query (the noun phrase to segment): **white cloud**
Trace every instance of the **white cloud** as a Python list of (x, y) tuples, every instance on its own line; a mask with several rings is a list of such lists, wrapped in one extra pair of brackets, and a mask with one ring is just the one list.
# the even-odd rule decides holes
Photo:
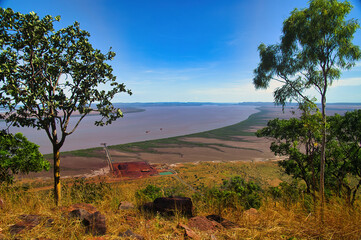
[(332, 87), (349, 86), (360, 86), (361, 84), (361, 77), (354, 77), (352, 78), (346, 78), (338, 80), (333, 82)]

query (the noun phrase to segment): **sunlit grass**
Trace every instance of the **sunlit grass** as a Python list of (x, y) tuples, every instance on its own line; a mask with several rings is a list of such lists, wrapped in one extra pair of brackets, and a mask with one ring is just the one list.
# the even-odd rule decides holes
[[(195, 192), (171, 175), (108, 183), (110, 177), (88, 179), (80, 184), (93, 183), (88, 186), (96, 192), (102, 198), (97, 198), (91, 203), (102, 213), (106, 216), (107, 226), (107, 235), (104, 239), (117, 239), (118, 234), (128, 229), (149, 239), (184, 239), (183, 230), (177, 227), (178, 223), (187, 224), (188, 219), (179, 215), (173, 216), (163, 216), (155, 214), (146, 214), (137, 208), (125, 211), (118, 210), (118, 206), (121, 201), (131, 202), (137, 206), (141, 204), (136, 197), (136, 192), (150, 185), (154, 185), (162, 189), (164, 195), (170, 194), (191, 197), (193, 201), (195, 215), (204, 216), (211, 214), (220, 214), (225, 218), (238, 224), (239, 228), (224, 230), (212, 233), (218, 239), (361, 239), (359, 224), (361, 220), (360, 202), (358, 199), (354, 207), (348, 206), (342, 199), (334, 197), (330, 198), (325, 211), (325, 223), (321, 224), (317, 206), (316, 211), (305, 208), (305, 201), (301, 196), (296, 202), (290, 203), (281, 198), (275, 202), (266, 190), (276, 181), (290, 181), (288, 177), (281, 174), (276, 162), (266, 162), (250, 163), (238, 162), (216, 163), (203, 162), (196, 164), (183, 164), (173, 168), (180, 178), (200, 193), (210, 187), (219, 187), (224, 180), (237, 176), (259, 183), (263, 188), (262, 204), (256, 216), (246, 214), (242, 206), (231, 208), (216, 209), (207, 201), (197, 198)], [(53, 219), (53, 224), (48, 226), (45, 221), (31, 230), (23, 232), (19, 237), (26, 239), (44, 238), (57, 239), (87, 239), (91, 238), (79, 221), (69, 219), (60, 209), (54, 206), (51, 189), (43, 190), (47, 183), (50, 188), (53, 183), (49, 180), (38, 183), (34, 181), (19, 182), (11, 187), (1, 186), (0, 191), (0, 197), (4, 199), (5, 205), (0, 214), (0, 232), (9, 239), (15, 238), (9, 234), (9, 226), (19, 221), (19, 216), (23, 214), (36, 214)], [(65, 206), (89, 200), (88, 192), (72, 195), (71, 190), (75, 179), (64, 179), (63, 197), (60, 205)], [(203, 239), (210, 239), (210, 233), (204, 233), (196, 231)], [(93, 182), (103, 182), (103, 187), (99, 187), (99, 183)]]

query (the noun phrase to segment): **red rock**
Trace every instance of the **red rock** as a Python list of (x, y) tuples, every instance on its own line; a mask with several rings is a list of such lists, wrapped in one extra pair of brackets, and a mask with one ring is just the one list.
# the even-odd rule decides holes
[(249, 209), (245, 211), (244, 211), (243, 215), (249, 220), (253, 221), (256, 220), (259, 215), (259, 213), (257, 209), (253, 208)]
[(213, 231), (220, 230), (224, 227), (221, 224), (215, 221), (210, 220), (203, 216), (198, 216), (190, 219), (189, 220), (188, 225), (189, 227), (197, 229), (201, 231)]
[(104, 215), (103, 215), (98, 211), (93, 211), (97, 209), (96, 208), (89, 204), (76, 204), (69, 207), (70, 212), (69, 213), (69, 217), (79, 219), (86, 228), (87, 232), (89, 232), (94, 235), (103, 235), (105, 234), (107, 229), (106, 226), (106, 220)]
[(228, 229), (235, 228), (239, 227), (240, 226), (235, 223), (223, 218), (218, 215), (208, 215), (206, 218), (212, 221), (215, 221), (221, 224), (224, 228)]
[(184, 229), (185, 230), (184, 237), (187, 238), (193, 239), (196, 240), (201, 240), (200, 236), (198, 235), (190, 228), (188, 226), (181, 223), (179, 223), (177, 227), (180, 228)]
[(48, 218), (43, 216), (37, 215), (22, 215), (18, 217), (22, 220), (22, 221), (10, 226), (9, 230), (12, 235), (14, 235), (20, 233), (21, 231), (25, 229), (29, 230), (33, 228), (39, 224), (42, 220), (48, 219), (48, 222), (50, 219)]
[(90, 204), (84, 203), (76, 203), (78, 204), (74, 204), (68, 207), (69, 211), (71, 211), (77, 209), (83, 209), (92, 214), (93, 213), (97, 212), (98, 211), (97, 208)]

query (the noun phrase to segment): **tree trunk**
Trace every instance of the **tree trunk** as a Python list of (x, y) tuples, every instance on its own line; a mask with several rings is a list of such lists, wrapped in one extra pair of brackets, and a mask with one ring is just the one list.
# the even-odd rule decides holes
[(321, 208), (321, 222), (325, 221), (324, 220), (324, 208), (325, 204), (324, 185), (325, 166), (326, 138), (326, 98), (324, 93), (322, 96), (322, 139), (321, 150), (320, 169), (320, 186)]
[(59, 205), (61, 198), (61, 192), (60, 173), (60, 149), (55, 146), (53, 148), (54, 170), (54, 198), (56, 206), (60, 206)]

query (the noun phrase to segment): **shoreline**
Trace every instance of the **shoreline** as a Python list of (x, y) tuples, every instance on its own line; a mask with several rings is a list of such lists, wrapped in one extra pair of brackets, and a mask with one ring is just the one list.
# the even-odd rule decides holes
[[(169, 106), (154, 107), (154, 106), (143, 108), (147, 111), (141, 111), (131, 114), (126, 114), (123, 118), (118, 120), (107, 126), (99, 127), (94, 126), (94, 122), (99, 119), (99, 115), (92, 115), (85, 117), (74, 133), (67, 137), (61, 151), (63, 152), (81, 149), (95, 148), (100, 146), (100, 143), (107, 143), (107, 145), (113, 145), (130, 143), (180, 136), (201, 132), (231, 125), (243, 120), (257, 111), (255, 106), (225, 105), (226, 106), (212, 105), (204, 105), (200, 106)], [(27, 137), (29, 141), (33, 142), (40, 146), (40, 151), (44, 154), (52, 153), (52, 146), (44, 130), (38, 130), (31, 128), (11, 128), (11, 133), (21, 132)], [(75, 125), (75, 121), (69, 124), (69, 129)]]
[[(268, 120), (276, 118), (288, 118), (294, 116), (290, 112), (295, 109), (287, 108), (283, 114), (281, 107), (259, 107), (257, 112), (250, 115), (247, 119), (232, 125), (202, 132), (173, 137), (116, 145), (109, 145), (108, 148), (113, 162), (147, 161), (151, 164), (171, 164), (193, 162), (210, 162), (219, 161), (223, 162), (240, 161), (275, 160), (277, 159), (269, 149), (271, 141), (264, 138), (257, 138), (253, 133), (260, 128), (266, 126)], [(103, 148), (99, 146), (95, 148), (77, 150), (75, 151), (61, 151), (61, 176), (71, 176), (91, 174), (94, 171), (107, 167), (106, 156)], [(45, 173), (31, 173), (29, 177), (43, 176), (45, 175), (52, 176), (52, 171)], [(50, 153), (46, 158), (52, 158)]]
[[(197, 138), (198, 135), (229, 128), (233, 126), (239, 126), (243, 129), (250, 129), (246, 127), (257, 122), (251, 116), (259, 115), (265, 112), (264, 110), (259, 110), (256, 114), (250, 115), (247, 119), (232, 125), (204, 132), (168, 138), (126, 144), (110, 146), (108, 148), (113, 162), (121, 162), (144, 161), (154, 164), (178, 164), (194, 162), (215, 162), (224, 161), (228, 162), (235, 161), (256, 161), (260, 159), (266, 160), (275, 157), (268, 153), (268, 145), (265, 145), (254, 136), (238, 136), (237, 140), (233, 139), (228, 141), (201, 137)], [(61, 176), (66, 176), (70, 177), (79, 176), (90, 176), (102, 169), (107, 168), (106, 156), (104, 150), (100, 147), (96, 148), (79, 150), (76, 151), (62, 152), (61, 157), (62, 165)], [(52, 170), (48, 172), (36, 173), (29, 174), (29, 177), (52, 177)], [(257, 149), (262, 145), (265, 147), (261, 150)], [(247, 135), (253, 135), (249, 132), (243, 132)], [(52, 157), (49, 153), (48, 158)], [(247, 147), (245, 142), (248, 142)], [(206, 140), (211, 142), (204, 142)]]

